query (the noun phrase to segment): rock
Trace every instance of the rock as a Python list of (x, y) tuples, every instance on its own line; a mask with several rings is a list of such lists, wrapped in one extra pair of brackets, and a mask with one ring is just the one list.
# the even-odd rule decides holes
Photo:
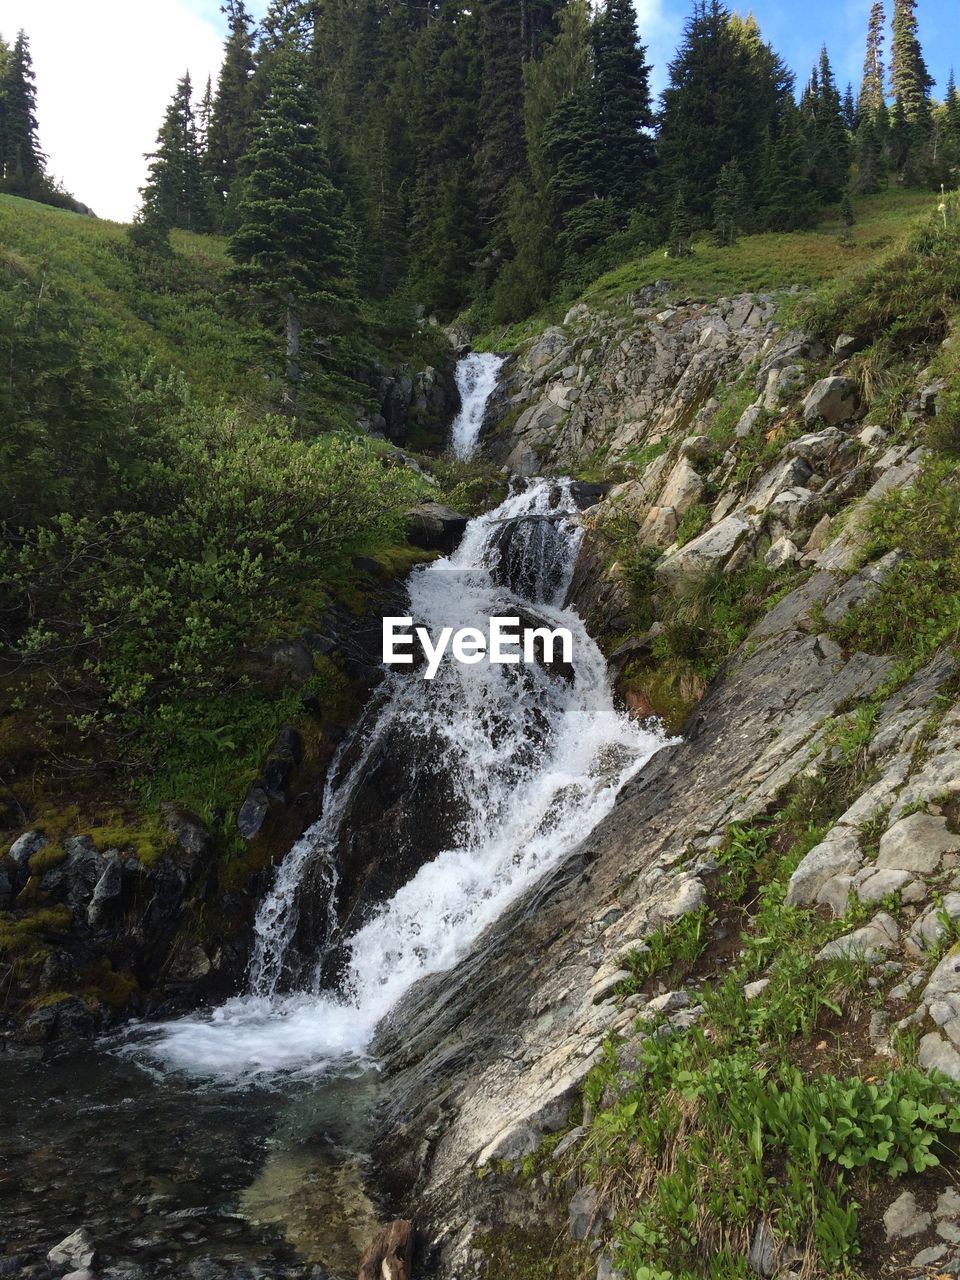
[(821, 551), (829, 540), (832, 520), (829, 515), (825, 513), (814, 527), (803, 548), (805, 555)]
[(899, 938), (899, 931), (895, 920), (887, 913), (881, 912), (866, 925), (825, 945), (817, 955), (819, 962), (839, 957), (846, 957), (865, 960), (869, 964), (881, 958), (883, 954), (896, 948)]
[(921, 901), (925, 895), (924, 887), (913, 879), (910, 872), (893, 869), (878, 869), (871, 863), (854, 876), (850, 887), (857, 895), (861, 902), (867, 904), (880, 901), (889, 895), (899, 892), (904, 901)]
[(910, 931), (908, 950), (920, 955), (947, 934), (949, 925), (944, 922), (954, 922), (960, 919), (960, 892), (950, 892), (945, 895), (941, 902), (932, 904), (914, 924)]
[(62, 1277), (62, 1280), (98, 1280), (93, 1272), (85, 1268), (80, 1270), (74, 1271)]
[(856, 337), (846, 333), (842, 333), (836, 340), (833, 346), (833, 352), (838, 358), (845, 359), (854, 354), (859, 349), (861, 345)]
[(690, 995), (684, 991), (672, 991), (655, 997), (648, 1002), (645, 1008), (645, 1013), (650, 1015), (671, 1013), (677, 1010), (687, 1008), (690, 1004)]
[(449, 554), (458, 546), (468, 522), (468, 518), (437, 502), (424, 502), (409, 510), (406, 517), (408, 542), (419, 548)]
[(813, 905), (818, 899), (820, 893), (829, 880), (838, 875), (851, 874), (858, 870), (863, 860), (858, 831), (850, 827), (837, 826), (830, 831), (823, 841), (808, 852), (798, 865), (790, 879), (785, 900), (786, 904), (793, 906)]
[(769, 1222), (764, 1218), (757, 1226), (752, 1241), (749, 1256), (750, 1267), (760, 1276), (766, 1278), (773, 1276), (778, 1269), (778, 1255), (777, 1242)]
[(8, 855), (19, 875), (24, 878), (28, 871), (28, 865), (31, 857), (50, 842), (41, 832), (27, 831), (17, 838), (10, 847)]
[(948, 1252), (948, 1245), (940, 1245), (938, 1246), (931, 1246), (919, 1252), (913, 1259), (910, 1265), (915, 1268), (926, 1268), (942, 1260)]
[(550, 327), (534, 342), (526, 354), (524, 363), (529, 372), (536, 372), (552, 362), (557, 356), (567, 348), (567, 338), (562, 329), (555, 327)]
[(764, 557), (765, 566), (772, 570), (776, 570), (787, 564), (795, 562), (800, 558), (800, 552), (796, 545), (786, 536), (782, 536), (774, 541)]
[(960, 1195), (955, 1188), (951, 1187), (940, 1194), (934, 1209), (934, 1216), (938, 1218), (951, 1217), (960, 1218)]
[(859, 434), (858, 438), (864, 447), (874, 449), (880, 447), (889, 437), (888, 433), (885, 429), (878, 425), (871, 425), (864, 428)]
[(945, 379), (938, 379), (921, 390), (918, 397), (921, 411), (925, 416), (935, 416), (938, 411), (938, 400), (947, 385)]
[(887, 1241), (910, 1238), (924, 1232), (931, 1224), (931, 1215), (918, 1207), (914, 1194), (906, 1190), (891, 1204), (883, 1216), (883, 1220)]
[(708, 436), (698, 435), (685, 438), (680, 447), (680, 453), (682, 457), (687, 459), (692, 463), (702, 463), (708, 460), (713, 453), (714, 447), (712, 442)]
[(741, 416), (734, 430), (734, 436), (738, 439), (743, 439), (752, 434), (758, 423), (765, 418), (765, 410), (761, 404), (753, 404), (748, 407)]
[(758, 998), (766, 989), (770, 983), (770, 978), (761, 978), (745, 985), (744, 990), (744, 997), (748, 1001)]
[(522, 477), (530, 477), (536, 475), (541, 465), (539, 457), (530, 446), (520, 440), (506, 459), (506, 469)]
[(608, 1255), (603, 1254), (598, 1261), (596, 1275), (596, 1280), (624, 1280), (623, 1273), (615, 1269), (612, 1260)]
[(174, 836), (180, 849), (194, 857), (208, 854), (212, 850), (213, 840), (209, 832), (197, 815), (175, 803), (167, 802), (160, 805), (161, 814), (168, 831)]
[(92, 928), (98, 928), (110, 919), (117, 911), (122, 892), (123, 875), (121, 858), (115, 852), (107, 856), (104, 869), (94, 888), (90, 902), (87, 908), (87, 923)]
[(740, 516), (730, 515), (711, 527), (680, 549), (660, 562), (656, 567), (657, 575), (668, 581), (684, 577), (703, 575), (728, 560), (751, 532), (751, 525)]
[(5, 910), (9, 907), (13, 894), (13, 885), (7, 867), (4, 862), (0, 862), (0, 910)]
[(853, 379), (841, 376), (831, 376), (820, 380), (813, 386), (804, 401), (803, 409), (804, 417), (807, 422), (823, 420), (829, 423), (838, 423), (850, 421), (857, 412), (859, 401), (857, 385)]
[(899, 820), (881, 838), (876, 864), (877, 868), (894, 868), (924, 874), (931, 874), (939, 868), (943, 855), (960, 852), (960, 837), (948, 831), (945, 818), (919, 812)]
[(552, 1160), (558, 1160), (569, 1150), (578, 1143), (586, 1136), (588, 1132), (587, 1128), (581, 1125), (570, 1130), (557, 1145), (552, 1152)]
[(249, 790), (237, 814), (237, 827), (243, 839), (252, 841), (259, 833), (270, 809), (270, 799), (263, 787), (257, 782)]
[(697, 503), (704, 489), (704, 480), (683, 456), (673, 468), (657, 501), (657, 505), (662, 508), (673, 508), (678, 519)]
[(104, 869), (104, 860), (98, 852), (89, 836), (78, 836), (64, 841), (65, 859), (44, 873), (41, 883), (44, 891), (52, 898), (65, 903), (74, 911), (85, 912)]
[(77, 1269), (94, 1267), (96, 1259), (96, 1249), (91, 1235), (85, 1227), (80, 1227), (48, 1252), (47, 1260), (56, 1266), (70, 1266)]
[(820, 432), (807, 434), (787, 444), (784, 450), (784, 457), (800, 457), (812, 467), (822, 467), (831, 461), (847, 438), (839, 429), (831, 426)]
[(956, 1081), (960, 1081), (960, 1053), (943, 1037), (937, 1032), (929, 1032), (923, 1036), (918, 1047), (918, 1063), (926, 1071), (936, 1071)]
[(676, 538), (678, 526), (678, 513), (674, 507), (657, 505), (651, 508), (638, 533), (638, 540), (641, 545), (654, 548), (666, 548), (672, 545)]
[(19, 1030), (18, 1038), (22, 1044), (42, 1046), (53, 1046), (63, 1052), (83, 1047), (93, 1039), (97, 1031), (97, 1024), (87, 1005), (78, 996), (67, 996), (51, 1004), (44, 1005), (29, 1016)]
[(787, 458), (777, 464), (763, 476), (745, 500), (744, 505), (748, 511), (759, 513), (766, 511), (778, 496), (788, 490), (803, 486), (805, 480), (812, 473), (809, 466), (802, 458)]
[(594, 1186), (588, 1185), (577, 1190), (570, 1202), (568, 1212), (568, 1228), (571, 1238), (576, 1241), (583, 1241), (595, 1233), (599, 1225), (598, 1218), (598, 1192)]

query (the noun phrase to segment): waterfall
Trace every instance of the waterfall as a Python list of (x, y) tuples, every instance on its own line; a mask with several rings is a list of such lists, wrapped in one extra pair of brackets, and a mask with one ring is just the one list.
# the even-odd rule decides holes
[[(345, 1069), (363, 1056), (377, 1025), (420, 977), (451, 968), (506, 907), (574, 849), (612, 807), (619, 791), (665, 741), (660, 733), (630, 721), (613, 706), (604, 657), (565, 600), (581, 535), (569, 481), (537, 479), (512, 492), (497, 508), (472, 520), (456, 553), (415, 570), (409, 579), (410, 615), (436, 633), (443, 625), (484, 627), (492, 616), (515, 616), (569, 629), (574, 639), (572, 671), (539, 664), (465, 666), (447, 658), (432, 682), (410, 667), (389, 670), (372, 712), (335, 758), (327, 781), (322, 817), (289, 851), (258, 913), (248, 993), (209, 1013), (146, 1029), (146, 1042), (153, 1057), (176, 1069), (237, 1078), (272, 1072), (312, 1073)], [(349, 802), (377, 747), (396, 724), (408, 725), (427, 756), (416, 763), (450, 777), (458, 806), (455, 838), (387, 900), (374, 907), (346, 938), (343, 976), (336, 991), (322, 989), (320, 965), (333, 928), (333, 917), (316, 941), (315, 973), (296, 992), (283, 992), (281, 981), (297, 923), (298, 890), (307, 866), (319, 867), (331, 904), (336, 903), (337, 873), (333, 852)], [(473, 394), (459, 420), (479, 424), (490, 390), (480, 391), (479, 357), (469, 357)]]
[(457, 362), (456, 381), (461, 400), (461, 409), (451, 428), (451, 450), (460, 460), (468, 457), (476, 450), (487, 404), (496, 387), (500, 369), (504, 361), (502, 357), (487, 353), (472, 353)]

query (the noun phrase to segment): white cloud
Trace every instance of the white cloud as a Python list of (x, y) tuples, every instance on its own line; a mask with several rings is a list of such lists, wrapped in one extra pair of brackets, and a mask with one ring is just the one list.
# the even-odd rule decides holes
[(91, 0), (83, 5), (74, 0), (4, 0), (0, 14), (3, 35), (10, 43), (21, 26), (28, 34), (37, 80), (40, 140), (49, 157), (48, 168), (80, 200), (90, 205), (100, 216), (126, 221), (134, 214), (147, 167), (142, 155), (152, 149), (163, 112), (182, 73), (188, 68), (199, 91), (210, 73), (216, 78), (222, 54), (222, 41), (212, 4), (205, 7), (206, 21), (191, 10), (190, 0)]

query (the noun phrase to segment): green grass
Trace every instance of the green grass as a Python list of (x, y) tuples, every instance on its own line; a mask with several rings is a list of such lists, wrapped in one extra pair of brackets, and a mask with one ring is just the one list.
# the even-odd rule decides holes
[(896, 243), (919, 215), (934, 209), (937, 199), (928, 193), (889, 192), (855, 201), (856, 224), (848, 238), (837, 214), (827, 216), (812, 230), (789, 233), (767, 233), (742, 237), (730, 248), (716, 247), (705, 235), (694, 242), (691, 257), (665, 260), (662, 248), (604, 274), (583, 293), (583, 300), (593, 304), (617, 299), (659, 279), (669, 279), (675, 290), (705, 300), (740, 292), (774, 290), (796, 284), (813, 288), (835, 277), (854, 276), (867, 264), (874, 262), (881, 250)]

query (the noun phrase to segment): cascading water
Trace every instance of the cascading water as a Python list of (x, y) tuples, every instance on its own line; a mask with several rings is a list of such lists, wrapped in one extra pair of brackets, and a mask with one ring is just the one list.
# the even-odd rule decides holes
[(451, 428), (450, 448), (456, 457), (464, 459), (470, 456), (476, 449), (486, 409), (490, 398), (496, 388), (499, 372), (504, 362), (502, 357), (488, 353), (472, 353), (459, 361), (456, 372), (456, 382), (461, 398), (461, 409)]
[[(570, 482), (539, 479), (511, 494), (498, 508), (471, 521), (455, 554), (414, 571), (409, 581), (410, 615), (435, 636), (443, 626), (487, 628), (490, 617), (516, 617), (570, 630), (574, 643), (572, 671), (543, 664), (465, 666), (447, 658), (432, 682), (411, 668), (392, 669), (381, 687), (377, 713), (342, 750), (330, 771), (321, 819), (288, 853), (257, 916), (249, 993), (209, 1013), (146, 1029), (150, 1054), (173, 1068), (237, 1078), (275, 1072), (306, 1074), (345, 1069), (363, 1056), (377, 1025), (421, 976), (450, 968), (515, 898), (572, 850), (611, 808), (621, 787), (665, 741), (660, 734), (633, 723), (614, 709), (602, 655), (575, 613), (563, 607), (580, 538)], [(352, 797), (378, 745), (400, 723), (432, 753), (426, 764), (449, 778), (458, 803), (455, 839), (355, 927), (345, 943), (345, 961), (338, 991), (321, 990), (321, 965), (336, 925), (337, 874), (334, 849)], [(281, 991), (298, 919), (298, 893), (307, 867), (319, 867), (329, 901), (328, 925), (316, 943), (315, 976), (294, 993)], [(469, 357), (461, 363), (465, 404), (453, 432), (465, 451), (471, 430), (474, 440), (495, 380), (494, 357)], [(349, 750), (350, 768), (340, 767)]]

